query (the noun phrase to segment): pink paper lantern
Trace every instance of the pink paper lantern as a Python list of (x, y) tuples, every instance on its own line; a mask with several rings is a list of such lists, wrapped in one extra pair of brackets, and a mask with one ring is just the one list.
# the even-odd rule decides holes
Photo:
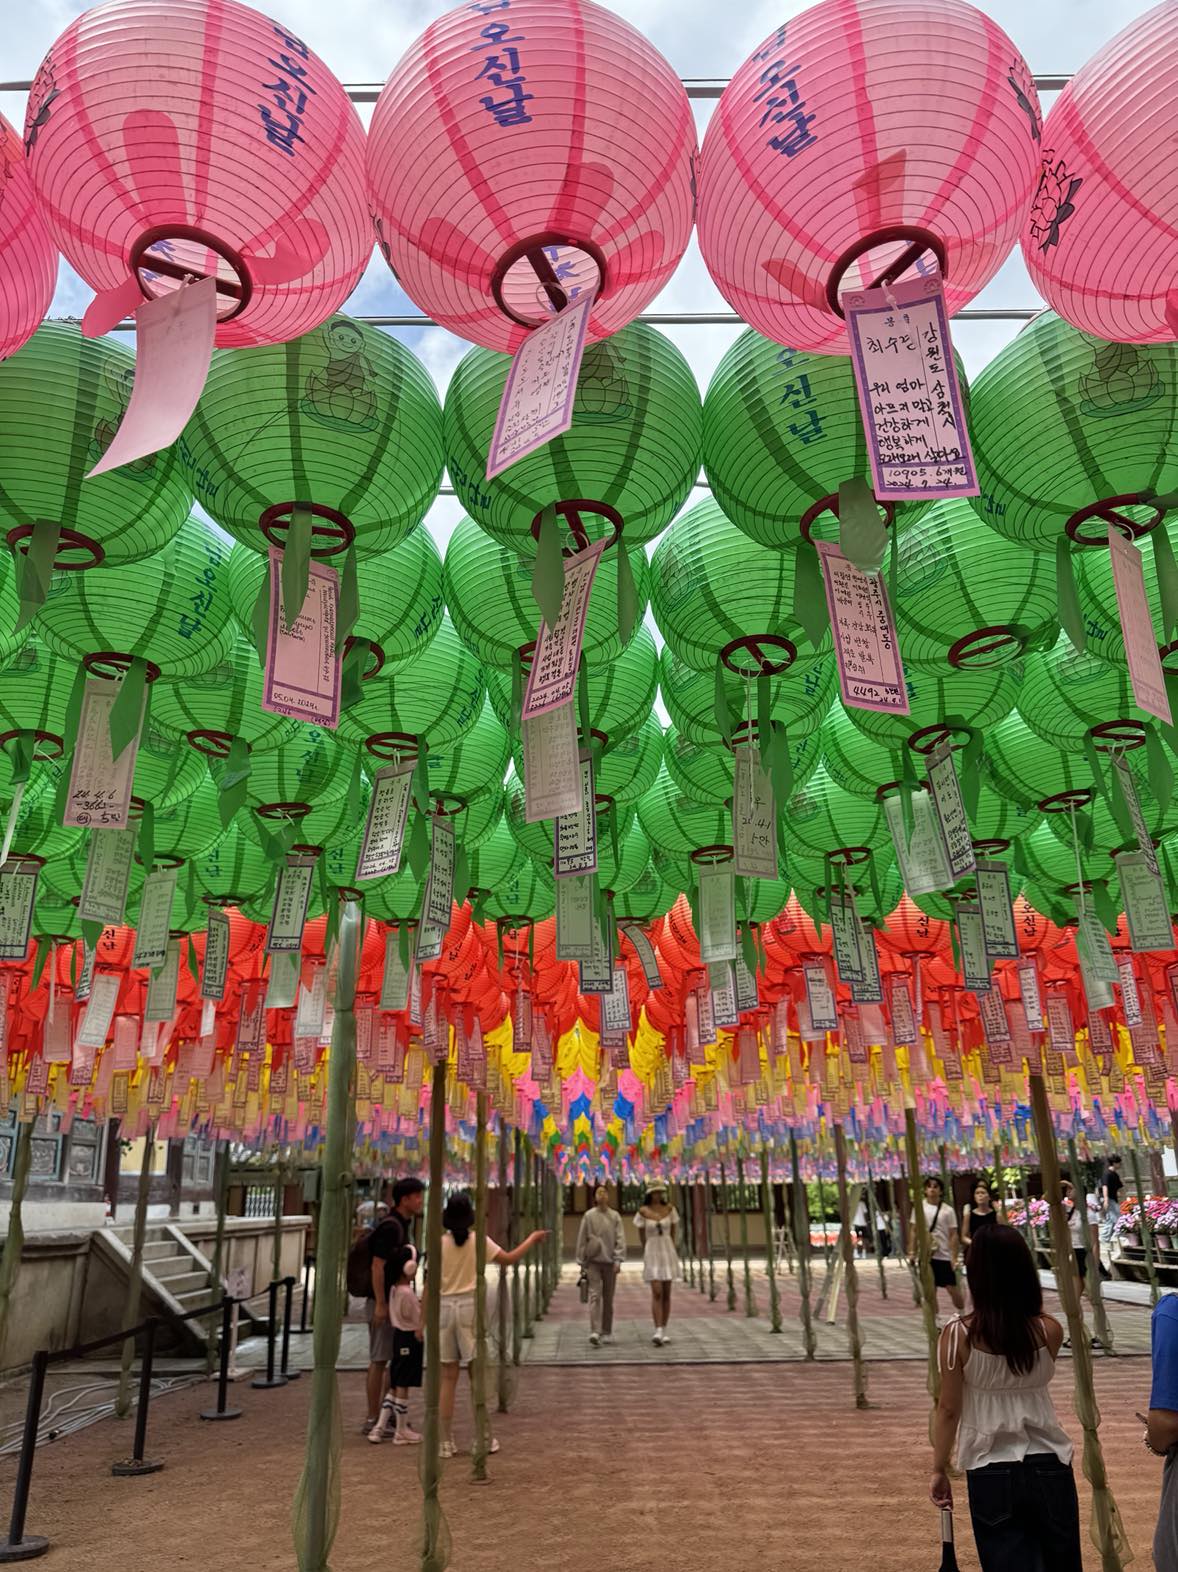
[(909, 274), (918, 260), (940, 262), (950, 312), (968, 302), (994, 274), (1018, 238), (1040, 169), (1040, 112), (1032, 76), (1017, 49), (995, 23), (963, 0), (826, 0), (779, 27), (741, 67), (723, 93), (705, 136), (701, 160), (698, 226), (701, 250), (712, 277), (727, 300), (759, 333), (797, 349), (843, 353), (849, 348), (838, 302), (840, 292)]
[(368, 141), (369, 196), (383, 253), (409, 298), (447, 328), (490, 349), (513, 351), (529, 331), (588, 287), (600, 290), (589, 324), (589, 338), (602, 338), (629, 323), (669, 279), (690, 237), (694, 208), (695, 127), (685, 89), (664, 58), (626, 22), (589, 0), (475, 0), (443, 15), (412, 46), (391, 75), (375, 108)]
[(1174, 256), (1178, 216), (1178, 171), (1173, 154), (1173, 103), (1178, 91), (1178, 4), (1165, 0), (1116, 35), (1082, 67), (1060, 94), (1044, 125), (1042, 175), (1022, 236), (1023, 253), (1034, 284), (1055, 311), (1078, 329), (1104, 339), (1136, 343), (1169, 342), (1178, 339), (1178, 270)]
[(314, 329), (333, 313), (355, 286), (371, 251), (371, 229), (363, 193), (363, 128), (342, 86), (306, 45), (286, 28), (235, 0), (113, 0), (78, 17), (51, 47), (35, 78), (25, 118), (29, 168), (51, 234), (70, 263), (99, 294), (84, 323), (87, 332), (100, 333), (145, 299), (177, 289), (187, 275), (218, 280), (218, 343), (230, 347), (284, 341)]
[(0, 361), (11, 355), (26, 342), (49, 309), (56, 281), (58, 255), (38, 210), (19, 134), (0, 114)]

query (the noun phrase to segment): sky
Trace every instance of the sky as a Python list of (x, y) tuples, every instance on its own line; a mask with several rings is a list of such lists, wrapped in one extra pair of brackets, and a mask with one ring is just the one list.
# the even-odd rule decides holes
[[(722, 6), (703, 0), (613, 0), (611, 7), (651, 40), (683, 78), (727, 79), (776, 26), (806, 8), (802, 0), (731, 0)], [(279, 0), (272, 10), (332, 66), (346, 85), (379, 85), (426, 24), (450, 7), (449, 0)], [(1068, 75), (1132, 19), (1152, 7), (1144, 0), (990, 0), (983, 8), (1006, 30), (1036, 75)], [(72, 17), (88, 8), (78, 0), (8, 0), (4, 22), (4, 53), (0, 79), (11, 83), (31, 80), (45, 52)], [(709, 277), (693, 241), (675, 274), (649, 310), (702, 312), (728, 309)], [(702, 392), (738, 328), (689, 325), (665, 330), (687, 356)], [(415, 312), (377, 253), (345, 310), (357, 314), (398, 314)], [(426, 364), (442, 394), (458, 361), (469, 346), (441, 328), (396, 331)], [(959, 322), (953, 337), (970, 376), (975, 375), (1018, 330), (1018, 322)], [(973, 304), (992, 307), (1034, 307), (1040, 304), (1017, 250)], [(53, 315), (81, 315), (91, 293), (63, 264)], [(428, 524), (442, 549), (460, 515), (452, 498), (440, 498)], [(23, 125), (24, 93), (0, 92), (0, 112), (19, 127)], [(715, 101), (694, 101), (701, 138)], [(361, 106), (366, 122), (372, 106)], [(1044, 96), (1045, 112), (1053, 98)]]

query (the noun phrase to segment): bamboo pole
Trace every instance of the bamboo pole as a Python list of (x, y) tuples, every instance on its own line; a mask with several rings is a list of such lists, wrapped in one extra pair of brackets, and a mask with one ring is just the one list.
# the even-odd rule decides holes
[(1057, 1264), (1057, 1285), (1071, 1339), (1075, 1411), (1084, 1432), (1083, 1471), (1092, 1488), (1090, 1536), (1101, 1557), (1101, 1572), (1121, 1572), (1131, 1556), (1117, 1506), (1109, 1485), (1099, 1435), (1100, 1416), (1094, 1395), (1092, 1359), (1080, 1306), (1077, 1275), (1066, 1219), (1063, 1213), (1059, 1166), (1051, 1115), (1042, 1074), (1030, 1074), (1032, 1109)]
[(471, 1374), (475, 1425), (472, 1452), (472, 1479), (483, 1482), (487, 1477), (486, 1461), (490, 1443), (490, 1428), (487, 1401), (487, 1304), (486, 1281), (487, 1177), (487, 1093), (480, 1089), (476, 1095), (475, 1191), (476, 1275), (476, 1348)]
[[(534, 1153), (530, 1142), (525, 1136), (523, 1150), (524, 1182), (521, 1200), (521, 1238), (531, 1232), (535, 1225), (535, 1174)], [(534, 1254), (530, 1252), (523, 1264), (523, 1319), (522, 1336), (524, 1340), (531, 1340), (534, 1335), (535, 1291), (535, 1279)]]
[(827, 1223), (827, 1208), (825, 1187), (820, 1166), (817, 1175), (822, 1232), (822, 1242), (824, 1258), (829, 1272), (832, 1262), (832, 1251), (829, 1241)]
[[(523, 1164), (523, 1135), (517, 1127), (514, 1131), (514, 1178), (512, 1198), (512, 1224), (510, 1244), (511, 1249), (523, 1236), (523, 1201), (522, 1186)], [(515, 1367), (520, 1364), (522, 1353), (523, 1325), (523, 1304), (518, 1261), (511, 1270), (512, 1320), (512, 1362)]]
[(1000, 1220), (1004, 1223), (1008, 1222), (1006, 1204), (1005, 1187), (1003, 1176), (1003, 1166), (1001, 1160), (1001, 1144), (995, 1141), (993, 1149), (995, 1180), (995, 1186), (997, 1191)]
[[(124, 1304), (124, 1326), (130, 1327), (138, 1324), (142, 1287), (142, 1268), (148, 1204), (155, 1143), (155, 1124), (152, 1120), (145, 1138), (144, 1153), (138, 1181), (127, 1292)], [(131, 1404), (131, 1375), (135, 1352), (135, 1337), (129, 1337), (123, 1342), (120, 1375), (114, 1411), (116, 1418), (125, 1419), (129, 1415)]]
[(886, 1300), (888, 1296), (888, 1286), (883, 1253), (881, 1245), (880, 1234), (877, 1224), (878, 1218), (874, 1182), (870, 1165), (867, 1171), (866, 1193), (869, 1234), (872, 1244), (872, 1250), (876, 1260), (882, 1298)]
[(905, 1109), (905, 1133), (908, 1176), (916, 1241), (916, 1262), (922, 1313), (927, 1345), (927, 1387), (934, 1406), (940, 1398), (940, 1374), (937, 1353), (938, 1330), (936, 1323), (936, 1290), (931, 1267), (931, 1245), (924, 1211), (919, 1152), (914, 1107)]
[(712, 1203), (712, 1190), (709, 1170), (705, 1170), (703, 1190), (703, 1211), (708, 1257), (708, 1294), (709, 1302), (715, 1302), (717, 1295), (715, 1275), (715, 1260), (712, 1221), (714, 1210)]
[(33, 1119), (18, 1122), (13, 1160), (13, 1176), (8, 1228), (0, 1261), (0, 1357), (5, 1349), (12, 1297), (20, 1275), (24, 1243), (23, 1204), (27, 1191), (31, 1165), (31, 1146)]
[(867, 1377), (862, 1351), (862, 1342), (858, 1312), (859, 1292), (847, 1177), (847, 1156), (845, 1136), (841, 1123), (835, 1123), (834, 1128), (839, 1206), (841, 1226), (842, 1258), (847, 1304), (847, 1326), (848, 1346), (852, 1361), (855, 1408), (862, 1410), (870, 1407), (867, 1396)]
[(798, 1272), (803, 1349), (807, 1361), (814, 1360), (816, 1353), (816, 1338), (813, 1325), (811, 1302), (811, 1234), (806, 1191), (801, 1181), (799, 1156), (795, 1131), (790, 1130), (790, 1148), (792, 1195), (795, 1222), (794, 1229), (798, 1255)]
[[(218, 1143), (216, 1158), (215, 1184), (216, 1198), (216, 1230), (214, 1242), (210, 1288), (218, 1295), (223, 1294), (225, 1277), (224, 1247), (230, 1164), (230, 1146), (227, 1140)], [(220, 1322), (209, 1327), (206, 1350), (206, 1374), (211, 1376), (219, 1351), (217, 1345)]]
[[(497, 1412), (508, 1413), (510, 1402), (509, 1341), (508, 1278), (501, 1268), (498, 1276), (496, 1304), (498, 1335), (497, 1390)], [(501, 1204), (505, 1205), (508, 1192), (508, 1139), (505, 1127), (501, 1119), (497, 1138), (498, 1160), (498, 1190)], [(513, 1247), (509, 1216), (506, 1221), (509, 1239), (508, 1248)]]
[(730, 1211), (728, 1203), (728, 1189), (726, 1180), (725, 1165), (721, 1161), (720, 1168), (720, 1184), (721, 1202), (724, 1224), (724, 1241), (727, 1277), (727, 1310), (730, 1312), (735, 1310), (737, 1302), (734, 1279), (731, 1244)]
[[(1085, 1236), (1088, 1242), (1088, 1261), (1087, 1290), (1093, 1313), (1094, 1331), (1105, 1352), (1110, 1355), (1114, 1355), (1113, 1336), (1103, 1297), (1101, 1275), (1103, 1264), (1100, 1257), (1099, 1234), (1095, 1227), (1087, 1222), (1087, 1199), (1083, 1186), (1077, 1186), (1077, 1192), (1081, 1194), (1081, 1203), (1084, 1207), (1085, 1225)], [(1074, 1137), (1069, 1137), (1067, 1144), (1069, 1164), (1074, 1185), (1079, 1174), (1080, 1166)]]
[(737, 1171), (740, 1200), (740, 1239), (743, 1267), (745, 1310), (746, 1319), (757, 1316), (757, 1306), (753, 1288), (749, 1250), (747, 1209), (745, 1203), (745, 1182), (743, 1157), (737, 1156)]
[(776, 1266), (773, 1239), (773, 1212), (768, 1170), (768, 1160), (766, 1148), (762, 1144), (761, 1155), (761, 1183), (766, 1239), (769, 1301), (771, 1332), (779, 1334), (782, 1330), (782, 1320), (779, 1291), (776, 1281)]
[[(440, 1413), (440, 1271), (427, 1271), (425, 1317), (426, 1357), (423, 1434), (420, 1469), (423, 1498), (420, 1572), (444, 1572), (449, 1563), (447, 1528), (439, 1497), (441, 1424)], [(432, 1066), (429, 1144), (429, 1187), (427, 1227), (427, 1258), (430, 1263), (441, 1263), (443, 1190), (445, 1166), (446, 1061), (444, 1057)]]
[(1151, 1305), (1156, 1305), (1160, 1295), (1160, 1290), (1155, 1258), (1152, 1223), (1147, 1215), (1146, 1198), (1136, 1144), (1130, 1143), (1129, 1151), (1138, 1201), (1140, 1218), (1140, 1228), (1147, 1276), (1149, 1284)]

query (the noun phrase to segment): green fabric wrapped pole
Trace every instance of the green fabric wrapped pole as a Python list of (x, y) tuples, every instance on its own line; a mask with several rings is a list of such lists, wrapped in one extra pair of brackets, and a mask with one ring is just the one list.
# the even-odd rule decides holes
[(694, 1266), (692, 1256), (693, 1243), (688, 1212), (688, 1204), (685, 1186), (681, 1182), (674, 1187), (677, 1197), (677, 1206), (681, 1221), (677, 1248), (684, 1271), (683, 1274), (689, 1287), (694, 1287)]
[(816, 1354), (816, 1343), (811, 1310), (811, 1239), (809, 1212), (806, 1193), (801, 1181), (799, 1157), (796, 1134), (791, 1129), (790, 1139), (791, 1181), (795, 1239), (798, 1253), (799, 1305), (804, 1353), (807, 1361), (813, 1361)]
[[(497, 1316), (497, 1411), (503, 1413), (509, 1412), (511, 1386), (508, 1359), (508, 1319), (507, 1280), (504, 1272), (500, 1269), (496, 1302)], [(501, 1204), (505, 1204), (508, 1193), (508, 1143), (505, 1129), (501, 1120), (497, 1138), (498, 1158), (498, 1192)], [(513, 1239), (509, 1236), (508, 1247), (512, 1247)]]
[(859, 1289), (854, 1249), (854, 1237), (851, 1221), (847, 1172), (847, 1156), (845, 1136), (841, 1123), (835, 1123), (834, 1128), (839, 1206), (841, 1226), (840, 1235), (847, 1304), (847, 1328), (848, 1344), (853, 1366), (853, 1382), (856, 1408), (862, 1410), (870, 1407), (867, 1397), (867, 1378), (862, 1352), (862, 1342), (858, 1312)]
[(284, 1212), (284, 1188), (285, 1168), (281, 1152), (276, 1148), (275, 1157), (276, 1165), (274, 1183), (275, 1192), (272, 1243), (272, 1280), (278, 1281), (281, 1277), (282, 1237), (282, 1228)]
[[(1086, 1279), (1086, 1287), (1092, 1308), (1094, 1331), (1106, 1354), (1111, 1356), (1115, 1353), (1112, 1332), (1103, 1298), (1101, 1275), (1102, 1263), (1100, 1258), (1099, 1237), (1093, 1238), (1093, 1227), (1086, 1223), (1086, 1236), (1092, 1269)], [(1070, 1172), (1074, 1183), (1080, 1171), (1078, 1155), (1074, 1138), (1069, 1136), (1067, 1146)]]
[(1120, 1572), (1132, 1557), (1115, 1499), (1109, 1486), (1099, 1434), (1100, 1415), (1094, 1395), (1092, 1358), (1080, 1302), (1078, 1277), (1074, 1265), (1067, 1222), (1063, 1211), (1059, 1166), (1046, 1087), (1041, 1074), (1030, 1075), (1031, 1103), (1044, 1187), (1048, 1202), (1056, 1260), (1066, 1263), (1066, 1269), (1057, 1274), (1057, 1288), (1062, 1302), (1072, 1351), (1075, 1412), (1084, 1432), (1083, 1471), (1093, 1491), (1089, 1534), (1100, 1555), (1101, 1572)]
[(740, 1239), (743, 1268), (745, 1309), (745, 1315), (749, 1318), (755, 1317), (758, 1312), (753, 1288), (749, 1247), (747, 1211), (745, 1205), (745, 1181), (743, 1157), (737, 1156), (737, 1177), (740, 1206)]
[(823, 1252), (828, 1272), (832, 1264), (832, 1248), (830, 1244), (827, 1223), (827, 1206), (825, 1185), (820, 1170), (817, 1177), (820, 1213), (822, 1226)]
[(911, 1107), (905, 1109), (905, 1136), (909, 1187), (915, 1231), (917, 1273), (921, 1295), (921, 1305), (928, 1350), (928, 1390), (935, 1408), (940, 1396), (940, 1372), (937, 1354), (938, 1331), (936, 1317), (936, 1289), (931, 1268), (931, 1243), (924, 1211), (915, 1109)]
[(865, 1187), (867, 1204), (868, 1222), (873, 1253), (876, 1259), (880, 1283), (881, 1295), (885, 1301), (888, 1297), (888, 1286), (883, 1254), (879, 1235), (875, 1189), (870, 1165), (867, 1170), (867, 1181)]
[(1153, 1227), (1146, 1208), (1146, 1197), (1136, 1143), (1131, 1143), (1129, 1148), (1135, 1188), (1137, 1194), (1140, 1214), (1140, 1228), (1147, 1276), (1149, 1284), (1151, 1305), (1156, 1305), (1160, 1296), (1160, 1291), (1153, 1238)]
[(715, 1302), (717, 1295), (715, 1276), (715, 1262), (713, 1232), (711, 1224), (712, 1214), (712, 1190), (709, 1171), (705, 1171), (704, 1182), (704, 1215), (708, 1260), (708, 1294), (709, 1302)]
[[(423, 1507), (420, 1572), (445, 1572), (449, 1564), (450, 1536), (439, 1498), (440, 1468), (440, 1273), (427, 1273), (425, 1317), (426, 1361), (423, 1435), (420, 1470), (423, 1494)], [(446, 1065), (445, 1057), (432, 1066), (429, 1151), (429, 1204), (426, 1247), (429, 1261), (441, 1261), (443, 1194), (445, 1159)]]
[[(136, 1325), (139, 1317), (142, 1285), (142, 1267), (152, 1163), (154, 1158), (155, 1122), (149, 1125), (137, 1188), (127, 1291), (124, 1304), (123, 1324), (128, 1327)], [(115, 1418), (125, 1419), (129, 1416), (131, 1404), (131, 1375), (135, 1352), (135, 1337), (128, 1337), (123, 1344), (119, 1385), (115, 1403)]]
[(732, 1261), (730, 1215), (728, 1189), (726, 1180), (725, 1165), (720, 1163), (720, 1186), (721, 1204), (724, 1222), (724, 1243), (726, 1262), (727, 1284), (727, 1308), (730, 1312), (735, 1310), (737, 1301), (736, 1296)]
[(298, 1572), (330, 1572), (329, 1555), (338, 1528), (340, 1491), (339, 1468), (342, 1434), (336, 1373), (344, 1300), (339, 1290), (350, 1236), (350, 1215), (344, 1210), (350, 1182), (354, 1119), (353, 1071), (355, 1059), (355, 1022), (354, 1005), (361, 923), (358, 906), (348, 901), (343, 908), (339, 935), (336, 998), (328, 1072), (326, 1129), (321, 1161), (321, 1192), (316, 1265), (318, 1287), (313, 1336), (314, 1358), (304, 1466), (293, 1504), (293, 1526)]
[[(998, 1195), (998, 1204), (1000, 1219), (1003, 1223), (1007, 1223), (1007, 1213), (1001, 1156), (1001, 1146), (999, 1142), (995, 1142), (993, 1151), (994, 1161), (994, 1182)], [(1075, 1172), (1075, 1163), (1073, 1157), (1073, 1168)], [(1074, 1150), (1074, 1142), (1070, 1149)]]
[[(536, 1221), (536, 1173), (535, 1154), (531, 1142), (525, 1138), (524, 1145), (524, 1185), (521, 1235), (525, 1236), (533, 1231)], [(530, 1252), (524, 1263), (523, 1322), (522, 1337), (530, 1341), (534, 1336), (534, 1327), (536, 1300), (535, 1264), (533, 1256)]]
[(781, 1334), (782, 1328), (780, 1298), (776, 1281), (776, 1264), (773, 1241), (773, 1211), (768, 1169), (768, 1158), (766, 1148), (762, 1145), (761, 1156), (761, 1185), (766, 1243), (768, 1283), (771, 1333)]
[[(523, 1238), (523, 1135), (517, 1127), (514, 1132), (514, 1171), (512, 1195), (512, 1224), (508, 1248), (513, 1248)], [(512, 1302), (512, 1364), (518, 1367), (521, 1361), (523, 1333), (523, 1298), (520, 1280), (520, 1269), (518, 1262), (512, 1266), (511, 1286)]]
[(8, 1229), (0, 1259), (0, 1358), (4, 1357), (7, 1334), (9, 1312), (13, 1293), (20, 1272), (24, 1238), (22, 1213), (31, 1167), (31, 1144), (33, 1120), (18, 1123), (13, 1168), (12, 1189)]
[[(210, 1289), (220, 1296), (224, 1291), (225, 1267), (224, 1254), (225, 1227), (230, 1165), (230, 1143), (226, 1140), (218, 1143), (215, 1161), (216, 1165), (215, 1183), (216, 1199), (216, 1229), (214, 1240)], [(206, 1374), (211, 1376), (218, 1354), (216, 1330), (211, 1330), (207, 1340), (206, 1357)]]
[(476, 1095), (475, 1194), (476, 1280), (475, 1314), (476, 1350), (471, 1372), (475, 1425), (474, 1443), (472, 1449), (472, 1480), (486, 1481), (490, 1438), (490, 1426), (487, 1402), (487, 1307), (486, 1274), (487, 1174), (487, 1094), (481, 1089)]

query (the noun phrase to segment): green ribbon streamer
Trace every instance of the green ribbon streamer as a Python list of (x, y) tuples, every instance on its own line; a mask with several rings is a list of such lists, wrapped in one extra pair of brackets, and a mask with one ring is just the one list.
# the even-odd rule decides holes
[(773, 725), (771, 713), (771, 677), (767, 674), (763, 674), (756, 679), (757, 741), (761, 768), (768, 773), (767, 757)]
[(61, 524), (41, 520), (34, 522), (25, 552), (15, 551), (15, 558), (19, 612), (14, 631), (19, 631), (34, 618), (47, 599), (61, 534)]
[(830, 626), (824, 581), (817, 551), (811, 543), (803, 541), (794, 551), (795, 569), (794, 600), (792, 610), (794, 619), (803, 629), (812, 646), (816, 648), (821, 644)]
[(628, 645), (638, 618), (638, 598), (633, 575), (632, 565), (620, 535), (615, 548), (617, 556), (617, 610), (619, 633), (622, 644)]
[(1091, 894), (1093, 907), (1100, 921), (1110, 935), (1117, 933), (1118, 915), (1117, 909), (1104, 880), (1097, 880), (1092, 883)]
[(717, 728), (726, 746), (731, 748), (733, 733), (733, 719), (726, 688), (725, 668), (721, 657), (718, 653), (715, 661), (713, 707)]
[(1094, 785), (1109, 807), (1113, 812), (1113, 801), (1100, 759), (1100, 755), (1091, 732), (1086, 732), (1083, 741), (1083, 750), (1093, 778)]
[(787, 730), (782, 723), (770, 721), (767, 744), (763, 746), (764, 769), (770, 780), (779, 817), (783, 806), (790, 799), (793, 783), (793, 767)]
[(464, 902), (470, 887), (470, 878), (468, 856), (464, 846), (460, 841), (455, 848), (453, 885), (455, 901), (460, 905)]
[(415, 814), (413, 827), (410, 835), (407, 852), (410, 869), (415, 880), (420, 881), (424, 876), (429, 863), (430, 845), (425, 813), (420, 811)]
[(109, 714), (109, 732), (113, 759), (117, 761), (130, 743), (138, 735), (147, 679), (146, 662), (137, 656), (132, 658), (128, 669), (118, 686), (118, 690)]
[(234, 737), (231, 741), (217, 782), (219, 818), (223, 828), (227, 829), (240, 809), (244, 806), (247, 798), (250, 773), (250, 749), (244, 738)]
[(11, 761), (11, 779), (13, 785), (27, 784), (31, 771), (35, 746), (35, 735), (30, 731), (22, 729), (16, 732), (9, 745)]
[(901, 793), (902, 821), (905, 838), (905, 851), (908, 851), (914, 831), (914, 794), (921, 789), (921, 784), (917, 775), (912, 750), (905, 744), (901, 749)]
[(137, 839), (137, 849), (140, 860), (146, 872), (151, 873), (155, 858), (154, 821), (154, 805), (150, 802), (145, 802), (142, 809), (139, 832)]
[(1115, 769), (1110, 771), (1110, 776), (1115, 785), (1114, 789), (1109, 795), (1109, 807), (1122, 839), (1126, 842), (1135, 842), (1136, 838), (1133, 828), (1132, 819), (1119, 772)]
[(587, 663), (582, 655), (577, 674), (577, 689), (578, 721), (582, 744), (588, 747), (591, 742), (591, 718)]
[(1150, 536), (1158, 585), (1164, 637), (1168, 640), (1173, 637), (1178, 627), (1178, 566), (1164, 521), (1151, 532)]
[(521, 731), (522, 704), (524, 691), (521, 652), (517, 647), (512, 653), (511, 680), (511, 721), (510, 730), (513, 739), (518, 738)]
[(740, 935), (742, 955), (745, 965), (751, 975), (755, 978), (758, 970), (758, 959), (756, 946), (748, 924), (740, 924)]
[(292, 512), (281, 564), (281, 580), (283, 621), (287, 629), (293, 628), (303, 608), (308, 590), (313, 519), (308, 510), (296, 506)]
[(1178, 877), (1173, 866), (1165, 839), (1160, 842), (1158, 849), (1161, 855), (1161, 860), (1165, 875), (1167, 889), (1170, 899), (1170, 909), (1171, 913), (1178, 911)]
[(398, 950), (401, 966), (407, 973), (410, 963), (410, 937), (407, 923), (399, 923), (397, 928), (398, 936)]
[(1074, 574), (1070, 542), (1066, 536), (1061, 536), (1056, 545), (1056, 573), (1057, 599), (1061, 624), (1075, 649), (1082, 653), (1086, 647), (1086, 634)]
[(968, 819), (972, 823), (976, 816), (980, 795), (983, 742), (982, 734), (977, 728), (963, 724), (963, 728), (967, 731), (967, 739), (960, 756), (959, 784)]
[(340, 700), (341, 710), (347, 710), (360, 702), (363, 696), (363, 681), (371, 649), (370, 640), (356, 636), (343, 658), (341, 670), (341, 693)]
[(413, 791), (420, 812), (428, 814), (431, 800), (428, 773), (428, 742), (425, 736), (418, 736), (417, 741), (417, 753), (414, 771)]
[(1152, 796), (1162, 816), (1166, 815), (1172, 799), (1174, 780), (1174, 773), (1159, 735), (1153, 726), (1146, 726), (1147, 775)]
[[(30, 987), (30, 992), (35, 992), (39, 984), (47, 960), (52, 950), (52, 945), (49, 938), (36, 940), (36, 950)], [(99, 933), (101, 936), (101, 925), (99, 925)]]
[[(337, 892), (333, 890), (328, 894), (326, 911), (327, 917), (325, 936), (325, 955), (330, 955), (334, 943), (339, 930), (340, 912), (340, 903)], [(319, 863), (322, 867), (322, 857)]]
[(564, 565), (555, 504), (550, 504), (541, 511), (536, 552), (531, 583), (533, 597), (547, 626), (552, 629), (559, 621), (564, 587)]
[(270, 570), (268, 562), (260, 582), (251, 615), (251, 630), (259, 661), (264, 671), (267, 662), (270, 618)]
[(353, 541), (347, 548), (341, 575), (337, 611), (337, 632), (335, 648), (337, 652), (341, 650), (357, 624), (360, 612), (357, 558), (355, 545)]
[(1087, 852), (1092, 852), (1095, 841), (1094, 825), (1091, 815), (1077, 809), (1074, 814), (1074, 822), (1080, 845)]
[(192, 936), (190, 933), (187, 937), (187, 965), (193, 981), (199, 985), (199, 967)]
[(354, 821), (359, 819), (363, 806), (363, 778), (360, 753), (358, 749), (355, 754), (346, 795), (346, 810), (350, 819)]
[(839, 546), (844, 556), (864, 574), (878, 573), (888, 546), (888, 534), (872, 490), (864, 478), (854, 477), (839, 484), (838, 491), (839, 525)]
[(101, 921), (89, 919), (82, 919), (80, 923), (85, 945), (91, 951), (95, 950), (104, 930), (104, 925)]
[[(1178, 714), (1178, 673), (1167, 672), (1163, 666), (1163, 679), (1172, 716)], [(1156, 724), (1171, 753), (1178, 757), (1178, 728), (1157, 719)]]
[(956, 916), (949, 926), (954, 972), (963, 975), (962, 971), (960, 947), (958, 933), (958, 922)]
[(189, 913), (193, 912), (196, 906), (197, 897), (196, 874), (195, 866), (192, 860), (188, 860), (186, 864), (185, 893), (186, 908)]
[(889, 560), (887, 594), (889, 605), (894, 607), (898, 601), (898, 532), (894, 527), (891, 532)]

